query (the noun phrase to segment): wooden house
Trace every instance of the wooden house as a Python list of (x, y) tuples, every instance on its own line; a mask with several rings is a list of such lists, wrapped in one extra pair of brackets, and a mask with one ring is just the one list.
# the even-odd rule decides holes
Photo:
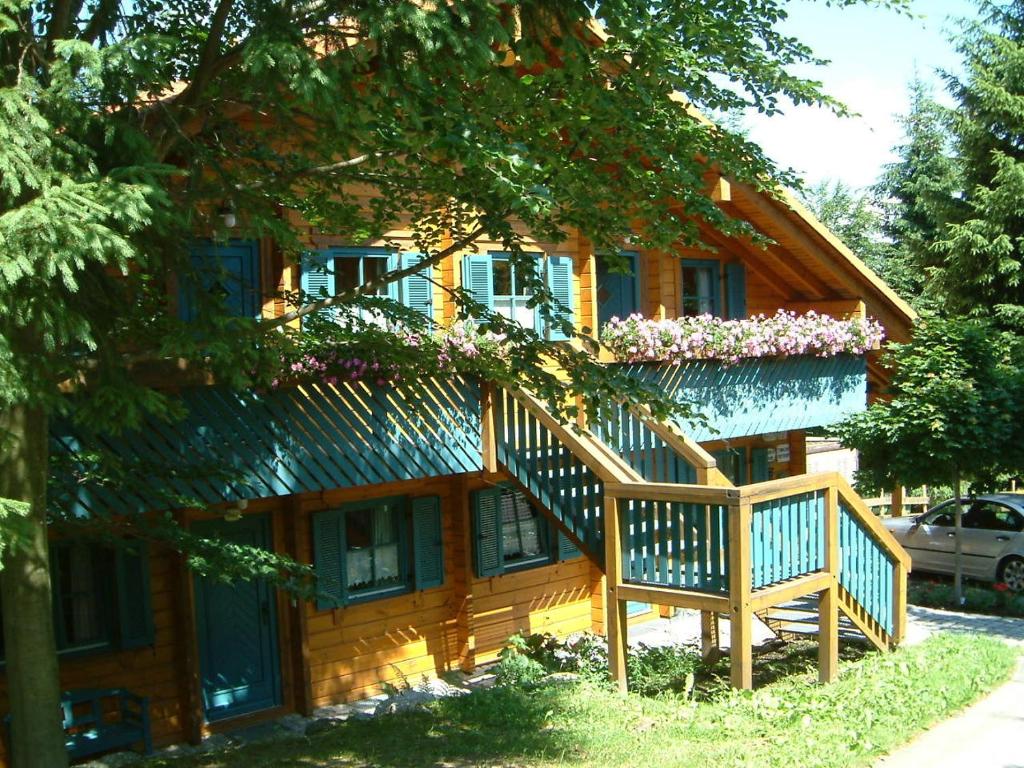
[[(114, 439), (55, 430), (54, 451), (72, 461), (95, 440), (112, 453), (156, 464), (189, 455), (234, 469), (231, 479), (179, 475), (170, 490), (205, 500), (214, 511), (175, 510), (174, 515), (192, 531), (272, 550), (316, 566), (322, 598), (305, 603), (258, 581), (229, 584), (193, 575), (179, 556), (142, 547), (132, 551), (54, 542), (52, 557), (56, 623), (64, 688), (124, 687), (148, 697), (156, 745), (197, 740), (206, 734), (378, 693), (384, 683), (410, 682), (491, 661), (514, 632), (607, 633), (613, 674), (624, 683), (622, 652), (630, 612), (648, 604), (702, 609), (710, 644), (720, 613), (731, 616), (734, 684), (750, 686), (750, 625), (755, 612), (804, 594), (820, 595), (823, 680), (835, 675), (838, 611), (843, 611), (872, 642), (887, 648), (902, 638), (907, 559), (840, 477), (805, 475), (804, 431), (863, 406), (881, 375), (872, 354), (856, 358), (751, 360), (730, 369), (676, 369), (664, 385), (705, 393), (718, 433), (694, 435), (628, 411), (578, 434), (557, 421), (528, 392), (509, 392), (479, 381), (422, 381), (405, 386), (320, 383), (254, 393), (199, 386), (183, 393), (190, 415), (173, 429), (158, 423)], [(785, 309), (877, 317), (893, 339), (906, 340), (914, 313), (801, 206), (721, 180), (713, 191), (717, 201), (776, 241), (768, 249), (708, 233), (718, 251), (631, 252), (632, 275), (613, 273), (582, 237), (531, 244), (556, 296), (571, 309), (575, 328), (596, 328), (614, 314), (670, 318), (696, 311), (739, 317)], [(287, 262), (271, 241), (196, 244), (195, 256), (236, 276), (225, 290), (239, 315), (275, 315), (284, 308), (270, 297), (301, 287), (336, 290), (412, 258), (404, 249), (349, 242), (309, 228), (307, 246), (334, 270), (332, 275)], [(435, 274), (444, 286), (467, 286), (480, 300), (530, 326), (537, 322), (498, 243), (482, 242), (445, 260)], [(82, 485), (54, 502), (73, 510), (132, 514), (152, 510), (158, 503), (137, 491)], [(392, 296), (443, 324), (455, 312), (440, 288), (415, 275), (392, 286)], [(778, 394), (781, 380), (815, 384)], [(6, 708), (0, 672), (0, 713)]]

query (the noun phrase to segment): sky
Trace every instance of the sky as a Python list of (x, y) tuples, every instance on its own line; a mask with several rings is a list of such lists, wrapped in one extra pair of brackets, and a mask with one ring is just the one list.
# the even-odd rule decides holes
[(976, 17), (976, 8), (970, 0), (914, 0), (910, 16), (870, 6), (828, 7), (822, 1), (797, 0), (789, 6), (789, 18), (780, 28), (810, 46), (819, 57), (832, 60), (827, 66), (801, 69), (797, 73), (821, 81), (826, 92), (840, 99), (860, 116), (839, 119), (825, 110), (809, 107), (787, 107), (784, 114), (768, 118), (754, 113), (743, 119), (751, 139), (763, 147), (780, 166), (795, 168), (810, 186), (824, 180), (838, 180), (859, 189), (874, 183), (883, 165), (896, 159), (891, 150), (903, 138), (897, 116), (908, 111), (908, 84), (916, 71), (922, 78), (935, 84), (936, 95), (941, 96), (942, 84), (935, 70), (959, 71), (959, 58), (947, 38), (958, 17)]

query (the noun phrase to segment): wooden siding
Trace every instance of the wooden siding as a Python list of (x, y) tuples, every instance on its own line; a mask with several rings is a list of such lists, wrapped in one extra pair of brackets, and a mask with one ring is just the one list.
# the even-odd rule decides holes
[[(445, 579), (440, 587), (320, 611), (314, 601), (293, 606), (288, 595), (278, 592), (279, 640), (282, 677), (282, 706), (268, 712), (209, 725), (201, 722), (191, 589), (192, 579), (177, 555), (155, 551), (150, 559), (155, 641), (151, 647), (121, 652), (99, 652), (61, 660), (61, 684), (64, 689), (91, 687), (123, 687), (150, 698), (154, 741), (159, 747), (290, 711), (308, 712), (318, 706), (356, 700), (380, 693), (385, 685), (415, 684), (424, 678), (494, 660), (509, 636), (517, 631), (567, 633), (600, 628), (601, 573), (585, 557), (482, 579), (475, 576), (472, 564), (472, 540), (468, 493), (491, 484), (476, 473), (301, 494), (251, 502), (245, 514), (271, 514), (274, 548), (302, 562), (312, 562), (312, 514), (351, 502), (399, 495), (441, 497)], [(182, 513), (184, 524), (213, 517), (208, 513)], [(4, 679), (0, 666), (0, 713), (6, 710)]]

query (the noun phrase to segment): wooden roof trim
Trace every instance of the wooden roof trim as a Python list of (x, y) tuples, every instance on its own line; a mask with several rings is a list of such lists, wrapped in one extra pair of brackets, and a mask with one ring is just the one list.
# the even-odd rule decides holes
[(827, 244), (857, 276), (872, 287), (890, 303), (896, 311), (904, 316), (908, 325), (918, 318), (915, 310), (890, 287), (861, 259), (855, 254), (789, 191), (780, 189), (782, 199), (774, 202), (780, 206), (784, 204), (792, 215), (796, 217), (805, 228), (810, 230)]
[[(912, 323), (917, 314), (865, 265), (844, 246), (842, 252), (831, 244), (838, 241), (833, 234), (831, 242), (817, 237), (803, 225), (804, 221), (788, 203), (759, 192), (744, 184), (733, 183), (734, 200), (740, 208), (764, 214), (769, 221), (769, 230), (773, 221), (778, 228), (775, 233), (768, 231), (769, 235), (786, 238), (807, 258), (819, 263), (838, 280), (842, 287), (859, 297), (864, 297), (868, 303), (870, 312), (882, 322), (890, 338), (905, 340), (909, 338)], [(827, 231), (819, 222), (818, 227)]]

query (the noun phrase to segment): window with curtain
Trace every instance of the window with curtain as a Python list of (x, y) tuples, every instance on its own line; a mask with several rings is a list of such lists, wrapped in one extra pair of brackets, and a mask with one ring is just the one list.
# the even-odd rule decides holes
[(401, 545), (399, 509), (387, 504), (369, 508), (348, 510), (345, 515), (346, 567), (346, 589), (349, 594), (356, 595), (363, 592), (400, 586), (405, 582), (400, 554)]
[(515, 320), (525, 328), (535, 328), (535, 313), (532, 307), (527, 306), (533, 295), (526, 285), (522, 268), (512, 264), (507, 254), (495, 253), (491, 255), (493, 260), (492, 283), (492, 290), (494, 310), (505, 317)]
[(719, 271), (719, 262), (712, 260), (688, 260), (683, 262), (682, 271), (682, 286), (681, 315), (686, 316), (706, 315), (721, 316), (721, 305)]

